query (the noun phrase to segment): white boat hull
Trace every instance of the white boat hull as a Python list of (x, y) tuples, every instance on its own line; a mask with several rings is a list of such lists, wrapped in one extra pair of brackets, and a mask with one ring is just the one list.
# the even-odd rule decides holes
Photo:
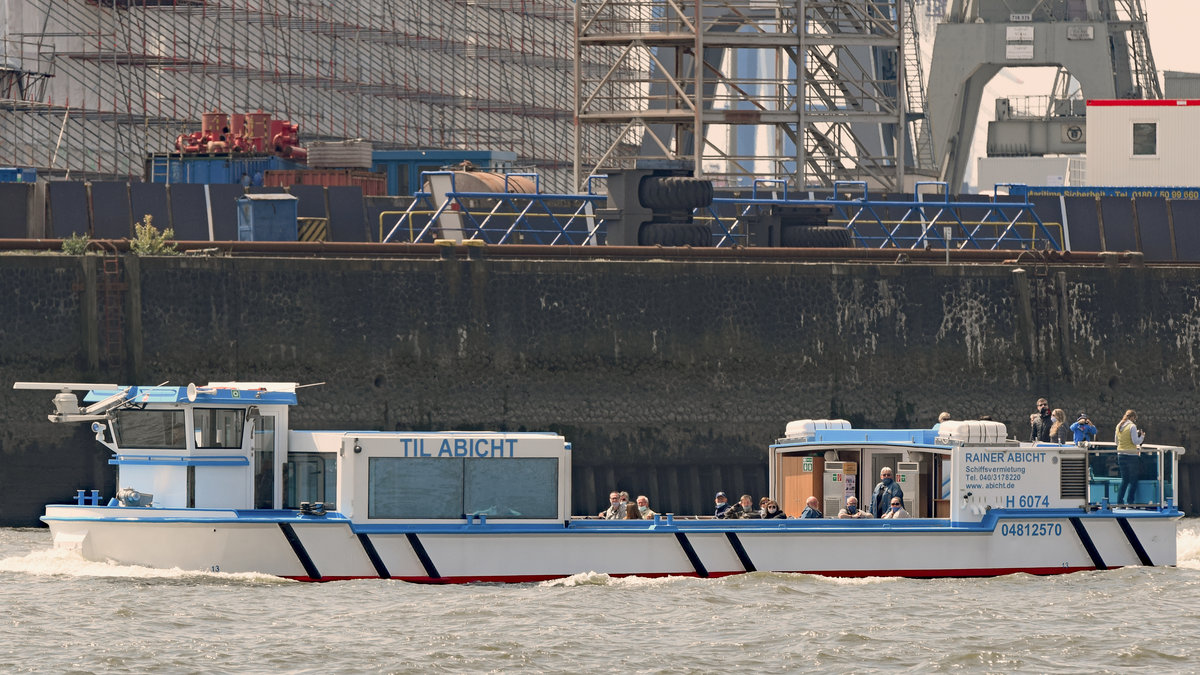
[(981, 523), (955, 524), (942, 520), (876, 521), (575, 521), (568, 525), (508, 525), (499, 523), (447, 525), (375, 525), (360, 528), (333, 513), (325, 517), (271, 517), (228, 510), (136, 510), (117, 507), (51, 506), (43, 519), (50, 525), (56, 546), (78, 549), (85, 559), (168, 569), (264, 573), (292, 579), (321, 581), (361, 578), (388, 578), (431, 583), (538, 581), (591, 572), (620, 576), (722, 576), (753, 571), (792, 572), (844, 577), (869, 576), (942, 577), (993, 576), (1013, 573), (1052, 574), (1135, 565), (1175, 565), (1177, 512), (997, 512)]

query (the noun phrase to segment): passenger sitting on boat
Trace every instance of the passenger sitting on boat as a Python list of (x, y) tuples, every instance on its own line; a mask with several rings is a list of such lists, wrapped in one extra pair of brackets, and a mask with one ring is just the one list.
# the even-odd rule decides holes
[(938, 431), (942, 423), (950, 420), (952, 415), (948, 412), (944, 411), (939, 414), (937, 423), (932, 426), (932, 431)]
[(872, 513), (858, 509), (858, 501), (856, 497), (850, 496), (846, 502), (846, 506), (839, 511), (838, 518), (845, 519), (856, 519), (873, 518)]
[(760, 517), (766, 519), (783, 519), (787, 518), (786, 514), (780, 509), (775, 501), (768, 498), (767, 497), (760, 514)]
[(726, 518), (740, 518), (744, 519), (760, 517), (759, 512), (753, 508), (752, 497), (748, 494), (743, 494), (738, 503), (733, 505), (726, 513)]
[(614, 491), (610, 493), (610, 506), (607, 510), (600, 513), (599, 517), (605, 519), (627, 519), (627, 511), (626, 504), (621, 501), (620, 492)]
[(627, 519), (641, 519), (640, 513), (635, 502), (630, 499), (630, 494), (626, 491), (620, 491), (620, 502), (625, 506)]
[(657, 514), (649, 508), (648, 499), (645, 495), (638, 495), (636, 502), (640, 518), (645, 519), (652, 519)]
[(806, 506), (799, 518), (814, 518), (818, 519), (823, 518), (823, 515), (819, 509), (819, 500), (814, 496), (810, 496), (806, 501)]
[(896, 519), (909, 518), (910, 516), (904, 508), (900, 499), (892, 499), (890, 503), (890, 508), (880, 517), (884, 519)]
[(903, 499), (903, 491), (893, 478), (893, 471), (891, 467), (883, 467), (880, 472), (880, 481), (873, 490), (871, 502), (871, 512), (874, 517), (882, 517), (891, 499), (895, 498)]
[(731, 507), (724, 492), (717, 492), (715, 498), (715, 503), (714, 518), (725, 518), (727, 512)]

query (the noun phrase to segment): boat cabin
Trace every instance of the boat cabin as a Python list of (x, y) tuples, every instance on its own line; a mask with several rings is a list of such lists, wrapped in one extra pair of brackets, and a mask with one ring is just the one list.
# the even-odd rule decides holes
[(91, 421), (96, 440), (113, 451), (119, 491), (113, 505), (211, 509), (284, 509), (319, 515), (333, 510), (354, 521), (379, 523), (477, 518), (557, 523), (569, 518), (570, 444), (553, 433), (321, 431), (288, 430), (288, 409), (297, 402), (294, 383), (215, 382), (203, 387), (114, 387), (88, 390), (81, 409), (72, 393), (58, 394), (52, 421)]
[[(853, 429), (847, 420), (806, 419), (788, 423), (784, 436), (769, 448), (769, 486), (785, 512), (794, 516), (802, 511), (809, 496), (818, 497), (825, 517), (835, 517), (850, 496), (857, 497), (861, 508), (869, 510), (872, 492), (882, 468), (890, 467), (903, 492), (904, 509), (914, 518), (938, 518), (956, 521), (979, 521), (990, 509), (1112, 508), (1120, 478), (1116, 470), (1114, 443), (1054, 444), (1020, 442), (1006, 438), (1006, 425), (992, 421), (947, 421), (937, 429)], [(1140, 455), (1141, 469), (1135, 499), (1135, 507), (1169, 507), (1175, 500), (1175, 478), (1182, 447), (1145, 445)]]

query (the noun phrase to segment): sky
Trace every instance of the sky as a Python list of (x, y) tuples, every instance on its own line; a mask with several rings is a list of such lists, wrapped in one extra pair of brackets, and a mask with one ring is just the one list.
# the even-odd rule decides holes
[(1143, 8), (1147, 14), (1149, 38), (1157, 69), (1161, 71), (1168, 70), (1191, 72), (1200, 72), (1200, 57), (1195, 46), (1197, 22), (1200, 17), (1200, 8), (1194, 0), (1143, 0)]

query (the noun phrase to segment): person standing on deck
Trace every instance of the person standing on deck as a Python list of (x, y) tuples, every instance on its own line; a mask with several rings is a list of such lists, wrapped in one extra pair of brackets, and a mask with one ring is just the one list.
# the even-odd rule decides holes
[(880, 472), (880, 481), (873, 490), (871, 502), (871, 512), (874, 517), (879, 518), (888, 510), (892, 498), (903, 499), (903, 490), (894, 480), (892, 467), (883, 467)]
[(1050, 434), (1050, 430), (1052, 423), (1051, 411), (1047, 399), (1040, 397), (1037, 401), (1037, 412), (1030, 415), (1031, 431), (1030, 442), (1051, 442)]
[(1118, 424), (1115, 431), (1115, 436), (1118, 454), (1118, 462), (1121, 478), (1116, 497), (1118, 504), (1130, 504), (1134, 503), (1139, 475), (1140, 447), (1144, 439), (1144, 433), (1136, 427), (1137, 413), (1131, 409), (1126, 411), (1122, 419)]
[(1085, 412), (1080, 412), (1078, 420), (1069, 427), (1074, 433), (1074, 443), (1079, 444), (1085, 441), (1089, 442), (1094, 441), (1098, 430), (1091, 421)]

